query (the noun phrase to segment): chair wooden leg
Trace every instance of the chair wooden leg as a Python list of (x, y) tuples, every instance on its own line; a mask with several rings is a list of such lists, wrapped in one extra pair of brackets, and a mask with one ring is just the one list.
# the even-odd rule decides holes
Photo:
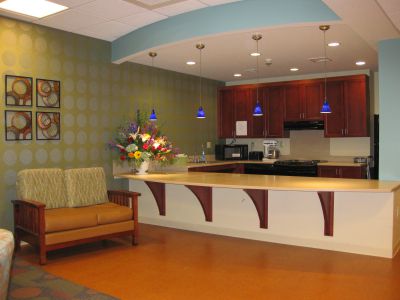
[(137, 239), (135, 235), (136, 234), (132, 234), (132, 246), (136, 246), (137, 244)]
[(45, 265), (47, 262), (46, 249), (45, 251), (44, 247), (39, 247), (39, 261), (40, 265)]
[(20, 250), (21, 242), (19, 235), (18, 230), (15, 230), (14, 233), (15, 248), (14, 248), (15, 250), (14, 251), (16, 252)]

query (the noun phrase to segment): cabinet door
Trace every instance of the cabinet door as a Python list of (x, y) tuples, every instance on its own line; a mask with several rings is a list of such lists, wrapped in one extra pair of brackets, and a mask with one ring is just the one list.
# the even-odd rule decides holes
[(363, 79), (357, 80), (351, 80), (345, 81), (345, 91), (344, 89), (345, 100), (346, 118), (345, 135), (349, 137), (364, 137), (368, 136), (367, 115), (367, 90), (365, 76)]
[[(251, 109), (250, 107), (252, 99), (252, 89), (248, 88), (236, 88), (234, 95), (234, 122), (235, 136), (242, 137), (250, 137), (250, 130), (251, 126), (252, 118), (250, 118), (250, 113)], [(236, 132), (236, 121), (247, 121), (247, 134), (243, 135)]]
[(290, 86), (285, 86), (285, 90), (284, 111), (284, 120), (287, 121), (295, 121), (302, 120), (303, 116), (303, 104), (302, 106), (300, 87), (297, 85), (288, 85)]
[[(264, 138), (265, 136), (265, 130), (266, 126), (265, 122), (266, 118), (267, 110), (264, 99), (264, 91), (262, 88), (258, 88), (257, 92), (257, 88), (256, 88), (252, 90), (251, 102), (251, 106), (249, 112), (249, 121), (251, 120), (250, 124), (251, 126), (250, 133), (251, 137), (258, 138)], [(258, 99), (260, 104), (262, 108), (263, 114), (262, 116), (253, 116), (253, 111), (257, 101), (257, 93), (258, 95)]]
[(326, 91), (327, 97), (332, 113), (328, 114), (324, 114), (325, 126), (325, 137), (340, 137), (344, 136), (345, 118), (344, 99), (344, 85), (343, 81), (334, 81), (330, 82), (327, 82), (327, 89)]
[(263, 95), (264, 101), (266, 105), (266, 136), (275, 138), (284, 137), (284, 125), (283, 127), (284, 119), (284, 87), (273, 87), (269, 88), (263, 88)]
[(356, 167), (340, 167), (340, 172), (341, 178), (345, 178), (364, 179), (366, 176), (365, 171), (365, 167), (358, 166)]
[(320, 113), (322, 106), (323, 100), (322, 87), (322, 83), (315, 83), (311, 84), (306, 84), (303, 86), (304, 92), (304, 120), (323, 120), (323, 114)]
[(234, 137), (234, 89), (225, 89), (219, 91), (218, 108), (218, 132), (219, 138), (230, 138)]
[(340, 177), (340, 173), (337, 167), (333, 166), (318, 166), (318, 177), (323, 177), (338, 178)]

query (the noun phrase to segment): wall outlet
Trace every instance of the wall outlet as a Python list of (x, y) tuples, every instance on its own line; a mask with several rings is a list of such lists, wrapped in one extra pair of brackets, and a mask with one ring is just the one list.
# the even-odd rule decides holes
[(211, 149), (211, 144), (212, 144), (209, 140), (206, 144), (206, 148), (209, 149)]

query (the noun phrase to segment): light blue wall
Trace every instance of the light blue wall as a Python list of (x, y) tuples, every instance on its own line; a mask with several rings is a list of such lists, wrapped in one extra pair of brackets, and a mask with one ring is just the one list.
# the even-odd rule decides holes
[(320, 0), (246, 0), (238, 2), (206, 8), (183, 14), (157, 22), (132, 32), (116, 40), (112, 44), (112, 62), (121, 62), (123, 59), (141, 51), (160, 45), (172, 43), (182, 40), (189, 39), (198, 36), (217, 34), (223, 32), (227, 32), (287, 24), (310, 22), (322, 22), (339, 20), (338, 16), (334, 13)]
[(387, 40), (379, 42), (379, 84), (380, 114), (380, 157), (379, 161), (380, 165), (379, 173), (380, 179), (389, 180), (400, 180), (400, 94), (400, 38), (393, 40)]

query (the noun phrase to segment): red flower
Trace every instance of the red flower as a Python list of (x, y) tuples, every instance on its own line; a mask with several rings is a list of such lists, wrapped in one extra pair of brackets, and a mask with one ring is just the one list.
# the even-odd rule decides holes
[(144, 150), (148, 150), (149, 145), (148, 144), (144, 144), (143, 147)]
[(168, 150), (165, 148), (161, 148), (162, 153), (163, 152), (166, 152)]
[(125, 155), (121, 155), (120, 158), (120, 160), (124, 161), (125, 159), (126, 161), (126, 156)]

